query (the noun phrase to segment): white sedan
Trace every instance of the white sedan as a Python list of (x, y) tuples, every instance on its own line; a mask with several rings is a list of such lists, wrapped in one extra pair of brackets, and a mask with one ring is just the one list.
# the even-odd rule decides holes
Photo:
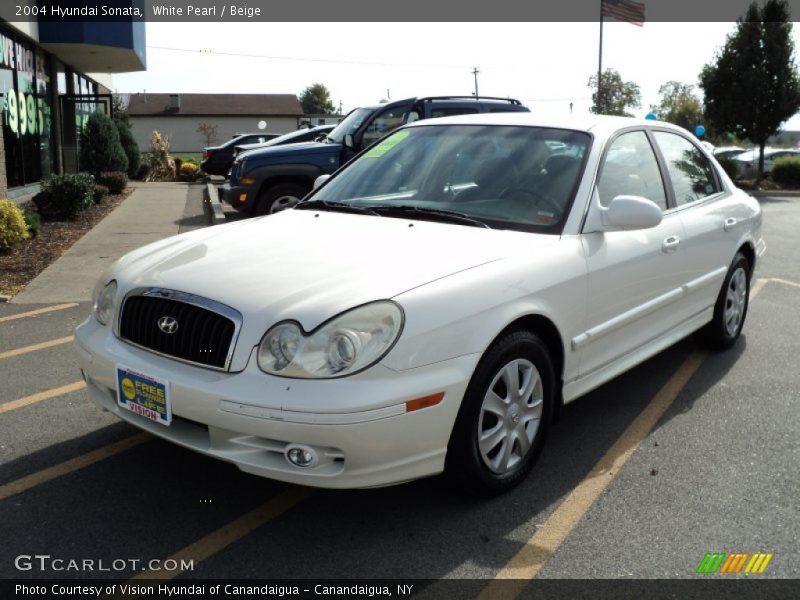
[(97, 283), (93, 314), (76, 329), (75, 347), (90, 394), (100, 406), (137, 427), (201, 453), (230, 462), (246, 472), (298, 484), (335, 488), (383, 486), (444, 472), (474, 492), (499, 493), (517, 484), (530, 470), (561, 407), (694, 332), (703, 343), (719, 349), (733, 346), (743, 327), (756, 260), (764, 251), (759, 204), (735, 186), (690, 133), (665, 123), (610, 117), (556, 123), (523, 113), (449, 117), (412, 123), (378, 142), (318, 187), (297, 207), (272, 216), (196, 231), (146, 246), (123, 257)]

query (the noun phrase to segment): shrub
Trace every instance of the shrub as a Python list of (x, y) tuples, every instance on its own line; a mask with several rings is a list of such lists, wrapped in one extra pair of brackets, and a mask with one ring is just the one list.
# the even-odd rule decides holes
[(130, 125), (121, 120), (115, 120), (115, 124), (119, 135), (120, 143), (126, 156), (128, 162), (127, 173), (130, 178), (134, 178), (137, 174), (140, 168), (141, 162), (141, 154), (137, 143), (132, 133)]
[(178, 175), (181, 171), (181, 169), (183, 162), (182, 158), (172, 157), (175, 165), (175, 170)]
[(127, 176), (125, 172), (103, 172), (98, 179), (98, 183), (104, 186), (106, 186), (111, 194), (120, 194), (125, 188), (127, 186), (128, 180)]
[(41, 227), (41, 220), (39, 216), (36, 212), (29, 210), (24, 210), (24, 217), (26, 225), (29, 235), (31, 239), (38, 237)]
[(109, 189), (106, 185), (98, 184), (94, 188), (93, 195), (93, 199), (95, 204), (99, 204), (103, 199), (109, 193)]
[(188, 161), (182, 164), (179, 171), (180, 176), (181, 180), (186, 181), (193, 181), (197, 178), (199, 171), (199, 166), (192, 162)]
[(788, 186), (796, 186), (800, 185), (800, 158), (790, 157), (783, 157), (775, 161), (771, 170), (771, 178), (777, 183)]
[(147, 179), (150, 172), (150, 164), (142, 162), (139, 167), (135, 177), (136, 180), (144, 181)]
[(79, 212), (91, 206), (94, 201), (94, 181), (92, 177), (85, 173), (59, 175), (55, 173), (43, 182), (41, 192), (34, 196), (33, 200), (37, 207), (38, 213), (45, 219), (51, 219), (72, 218)]
[(734, 180), (739, 177), (739, 171), (737, 162), (734, 158), (730, 157), (722, 157), (716, 159), (720, 165), (729, 177)]
[(96, 112), (90, 115), (85, 126), (80, 132), (80, 145), (79, 160), (81, 168), (97, 176), (104, 171), (126, 171), (128, 167), (128, 160), (120, 142), (118, 130), (111, 118), (102, 113)]
[(151, 133), (151, 147), (149, 153), (149, 164), (150, 170), (147, 181), (164, 181), (171, 180), (174, 176), (174, 164), (169, 154), (171, 142), (169, 137), (162, 134), (155, 130)]
[(0, 202), (0, 251), (6, 251), (12, 248), (16, 244), (21, 241), (30, 238), (22, 209), (10, 201), (3, 199)]

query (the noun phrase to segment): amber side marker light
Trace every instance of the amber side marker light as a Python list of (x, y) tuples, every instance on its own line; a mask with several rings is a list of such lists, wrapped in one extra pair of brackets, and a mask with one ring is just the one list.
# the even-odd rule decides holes
[(434, 394), (406, 402), (406, 413), (434, 406), (440, 403), (444, 396), (444, 392), (440, 392), (435, 394)]
[(245, 202), (247, 199), (247, 193), (242, 193), (241, 195), (240, 193), (239, 200), (241, 202)]

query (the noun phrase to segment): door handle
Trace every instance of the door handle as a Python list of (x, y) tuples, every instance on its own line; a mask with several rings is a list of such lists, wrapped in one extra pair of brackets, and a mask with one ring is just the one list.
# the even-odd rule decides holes
[(670, 253), (675, 251), (678, 247), (680, 243), (680, 239), (679, 236), (669, 236), (663, 240), (662, 245), (662, 251), (666, 253)]
[(724, 220), (724, 231), (730, 231), (737, 223), (737, 219), (733, 217), (731, 217)]

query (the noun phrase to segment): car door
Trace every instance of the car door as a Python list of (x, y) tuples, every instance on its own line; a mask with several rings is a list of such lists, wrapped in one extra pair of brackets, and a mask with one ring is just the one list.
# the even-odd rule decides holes
[(675, 208), (671, 211), (680, 216), (686, 234), (682, 244), (689, 259), (687, 263), (684, 286), (684, 296), (680, 303), (680, 312), (687, 318), (713, 307), (723, 281), (734, 255), (745, 214), (738, 214), (738, 204), (732, 194), (724, 190), (712, 164), (690, 139), (674, 131), (654, 130), (652, 136), (663, 158), (674, 199)]
[(651, 143), (643, 129), (621, 133), (608, 144), (593, 194), (591, 210), (598, 211), (618, 195), (643, 196), (658, 205), (664, 213), (662, 222), (654, 228), (625, 231), (584, 231), (582, 238), (587, 264), (588, 289), (586, 330), (571, 340), (573, 349), (581, 352), (580, 377), (587, 377), (643, 348), (669, 331), (678, 321), (673, 312), (674, 303), (680, 292), (686, 260), (682, 242), (684, 231), (680, 216), (671, 212), (662, 171)]

